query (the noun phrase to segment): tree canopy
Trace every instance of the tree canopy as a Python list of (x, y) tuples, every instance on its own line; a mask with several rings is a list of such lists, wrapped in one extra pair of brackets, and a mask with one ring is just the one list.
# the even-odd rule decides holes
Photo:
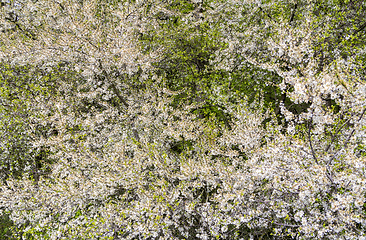
[(0, 239), (362, 239), (366, 237), (366, 78), (366, 3), (362, 0), (157, 0), (7, 0), (0, 4)]

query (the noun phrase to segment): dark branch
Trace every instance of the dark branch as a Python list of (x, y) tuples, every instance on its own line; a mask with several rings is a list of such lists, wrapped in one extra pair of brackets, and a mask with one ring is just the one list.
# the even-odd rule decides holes
[(312, 143), (311, 136), (311, 129), (310, 122), (309, 120), (308, 127), (308, 138), (311, 149), (311, 152), (314, 159), (317, 164), (319, 164), (318, 160), (315, 153)]
[[(355, 129), (353, 129), (351, 133), (347, 139), (344, 145), (344, 148), (346, 148), (348, 144), (348, 143), (350, 140), (350, 139), (354, 133), (355, 131)], [(361, 114), (361, 115), (357, 121), (358, 123), (362, 118), (365, 113), (366, 109), (366, 108), (365, 108)]]
[(290, 24), (293, 22), (295, 14), (298, 4), (296, 3), (292, 11), (291, 17), (289, 23)]

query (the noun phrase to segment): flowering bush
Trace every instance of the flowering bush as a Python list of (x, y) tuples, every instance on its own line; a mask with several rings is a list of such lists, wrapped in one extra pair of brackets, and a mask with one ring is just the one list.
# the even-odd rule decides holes
[[(204, 1), (93, 1), (21, 1), (3, 2), (1, 9), (1, 125), (3, 138), (1, 142), (0, 235), (10, 239), (337, 239), (361, 239), (366, 237), (365, 139), (366, 121), (365, 46), (362, 40), (365, 29), (363, 1), (320, 3), (316, 1)], [(354, 21), (343, 21), (352, 16)]]

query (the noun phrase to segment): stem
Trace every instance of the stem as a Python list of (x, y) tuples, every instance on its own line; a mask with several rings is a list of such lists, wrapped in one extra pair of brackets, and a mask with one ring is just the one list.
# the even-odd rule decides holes
[[(355, 131), (355, 129), (353, 129), (351, 133), (347, 139), (345, 143), (344, 148), (346, 148), (348, 143), (349, 143), (350, 139), (354, 133)], [(357, 121), (358, 122), (361, 120), (366, 110), (366, 107), (361, 114), (361, 115)]]
[(310, 121), (308, 124), (308, 138), (311, 149), (311, 152), (314, 159), (317, 164), (319, 164), (319, 163), (316, 156), (312, 143), (311, 136)]
[(127, 109), (129, 106), (129, 105), (123, 97), (119, 94), (119, 90), (118, 90), (113, 82), (110, 82), (113, 92), (116, 94), (119, 99), (125, 106)]

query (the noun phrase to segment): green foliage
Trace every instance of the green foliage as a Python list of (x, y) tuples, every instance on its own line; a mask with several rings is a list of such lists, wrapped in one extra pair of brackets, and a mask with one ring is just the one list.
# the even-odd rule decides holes
[[(213, 119), (228, 126), (231, 116), (225, 113), (225, 103), (236, 104), (241, 102), (243, 98), (247, 98), (250, 104), (260, 99), (264, 99), (264, 109), (275, 109), (279, 114), (279, 103), (285, 99), (277, 85), (281, 82), (281, 78), (276, 74), (262, 69), (249, 63), (240, 55), (236, 56), (232, 69), (217, 69), (217, 64), (216, 55), (229, 47), (222, 41), (224, 37), (220, 29), (222, 26), (205, 18), (205, 12), (209, 5), (209, 1), (202, 5), (194, 4), (190, 1), (177, 0), (166, 5), (166, 9), (173, 10), (177, 13), (166, 18), (156, 17), (160, 28), (146, 33), (140, 37), (142, 48), (147, 52), (164, 47), (164, 54), (161, 60), (153, 65), (158, 76), (164, 78), (164, 86), (171, 90), (180, 92), (173, 103), (174, 108), (181, 107), (187, 104), (196, 103), (202, 104), (201, 108), (195, 111), (200, 118)], [(200, 24), (194, 23), (200, 18)], [(281, 6), (275, 11), (281, 11)], [(290, 100), (286, 97), (286, 103)]]
[(13, 231), (15, 227), (13, 223), (9, 217), (9, 214), (3, 213), (4, 214), (0, 215), (0, 239), (9, 240), (13, 240), (18, 239), (13, 235), (12, 231)]
[(3, 180), (11, 176), (14, 177), (19, 177), (22, 173), (24, 168), (29, 164), (27, 160), (30, 158), (29, 152), (32, 148), (31, 143), (31, 137), (27, 134), (29, 125), (27, 121), (29, 118), (29, 109), (31, 93), (29, 90), (32, 86), (22, 84), (20, 76), (23, 76), (23, 81), (30, 76), (24, 76), (25, 68), (18, 68), (12, 69), (6, 66), (2, 66), (0, 78), (0, 91), (2, 103), (0, 107), (0, 112), (1, 116), (0, 121), (1, 132), (0, 165), (2, 167), (1, 178)]
[(1, 131), (0, 152), (0, 165), (2, 169), (0, 179), (4, 180), (10, 177), (17, 178), (21, 177), (24, 172), (28, 172), (34, 178), (39, 178), (34, 175), (36, 169), (48, 168), (47, 165), (51, 163), (51, 154), (48, 146), (34, 146), (33, 143), (41, 138), (46, 138), (58, 134), (52, 123), (45, 120), (56, 109), (44, 109), (44, 105), (47, 105), (47, 100), (56, 94), (58, 88), (56, 79), (63, 78), (61, 67), (58, 70), (51, 73), (34, 67), (35, 66), (12, 67), (4, 63), (0, 66), (0, 97), (1, 101), (0, 110), (0, 127)]
[(180, 154), (183, 152), (190, 151), (193, 149), (193, 142), (189, 140), (188, 141), (183, 139), (179, 141), (175, 141), (171, 143), (171, 145), (170, 150), (175, 153)]
[(318, 0), (313, 9), (315, 17), (313, 22), (314, 28), (319, 32), (323, 33), (317, 36), (314, 45), (315, 54), (321, 61), (320, 67), (322, 67), (326, 64), (328, 64), (339, 57), (346, 59), (357, 53), (361, 49), (365, 48), (366, 36), (366, 6), (363, 0), (349, 1), (339, 0), (329, 1)]

